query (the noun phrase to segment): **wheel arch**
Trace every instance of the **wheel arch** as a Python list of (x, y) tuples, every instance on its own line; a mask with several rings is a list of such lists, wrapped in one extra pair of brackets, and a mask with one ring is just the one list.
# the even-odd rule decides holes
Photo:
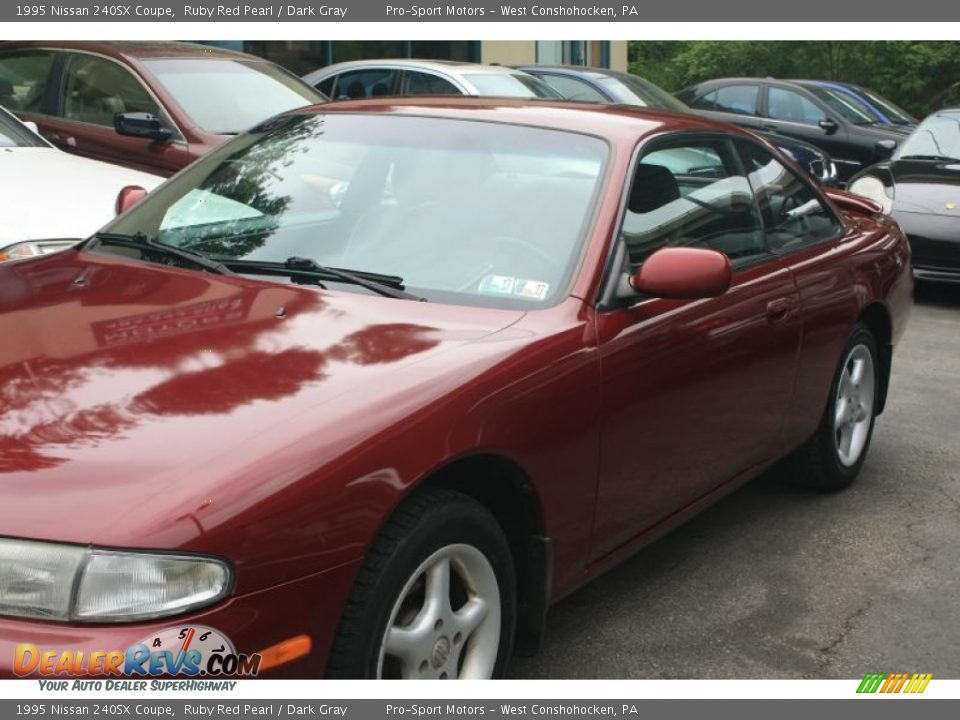
[(496, 519), (506, 536), (514, 558), (518, 596), (518, 610), (515, 649), (520, 654), (532, 654), (538, 650), (542, 637), (552, 584), (552, 544), (546, 533), (542, 504), (528, 473), (513, 459), (501, 454), (486, 452), (459, 457), (434, 470), (417, 483), (416, 489), (427, 487), (444, 487), (467, 495), (487, 508)]
[(876, 341), (881, 366), (879, 375), (880, 385), (878, 389), (876, 415), (882, 413), (885, 407), (889, 385), (892, 362), (892, 319), (889, 311), (881, 302), (873, 302), (865, 307), (857, 319), (868, 328)]

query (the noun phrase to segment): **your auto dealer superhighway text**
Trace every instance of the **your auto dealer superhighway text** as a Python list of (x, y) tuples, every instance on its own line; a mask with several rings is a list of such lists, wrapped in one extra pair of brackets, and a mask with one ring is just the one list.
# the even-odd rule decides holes
[(334, 6), (328, 5), (306, 6), (283, 4), (263, 6), (239, 5), (194, 6), (188, 5), (184, 6), (184, 16), (189, 17), (205, 18), (228, 17), (331, 17), (343, 19), (347, 16), (348, 8), (344, 6)]

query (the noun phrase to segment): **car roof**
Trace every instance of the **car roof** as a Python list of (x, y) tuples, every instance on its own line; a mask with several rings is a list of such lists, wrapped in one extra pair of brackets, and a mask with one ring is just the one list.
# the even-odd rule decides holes
[(310, 77), (317, 77), (334, 73), (349, 68), (376, 67), (398, 67), (415, 68), (448, 72), (462, 72), (500, 74), (517, 74), (517, 70), (507, 66), (443, 60), (425, 60), (405, 58), (385, 58), (379, 59), (354, 60), (333, 64), (309, 73)]
[(0, 51), (25, 48), (38, 48), (62, 50), (78, 50), (96, 53), (115, 58), (134, 59), (165, 58), (205, 58), (253, 60), (265, 62), (262, 58), (214, 46), (188, 42), (170, 41), (15, 41), (0, 43)]
[(756, 137), (740, 128), (688, 113), (677, 113), (630, 106), (550, 100), (497, 98), (466, 96), (399, 96), (350, 100), (293, 110), (289, 114), (324, 113), (381, 113), (393, 116), (427, 117), (484, 121), (570, 131), (601, 137), (616, 143), (630, 142), (649, 135), (666, 131), (720, 131), (733, 135)]
[(540, 64), (532, 65), (517, 65), (516, 68), (525, 72), (535, 73), (542, 70), (543, 71), (552, 72), (574, 76), (587, 77), (597, 77), (614, 76), (622, 74), (609, 69), (586, 66), (556, 64), (552, 65)]

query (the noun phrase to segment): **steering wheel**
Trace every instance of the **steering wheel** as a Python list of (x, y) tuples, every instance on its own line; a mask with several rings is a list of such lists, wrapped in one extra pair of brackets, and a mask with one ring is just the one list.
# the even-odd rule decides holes
[(802, 205), (798, 196), (795, 194), (786, 198), (780, 206), (778, 212), (777, 227), (783, 227), (792, 222), (796, 222), (802, 231), (806, 232), (808, 229), (807, 218), (805, 214), (790, 215), (791, 211), (800, 209)]

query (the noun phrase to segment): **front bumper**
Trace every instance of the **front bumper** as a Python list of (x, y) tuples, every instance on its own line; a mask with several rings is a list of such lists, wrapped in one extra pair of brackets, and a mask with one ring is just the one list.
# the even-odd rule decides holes
[(14, 671), (16, 647), (22, 643), (32, 643), (41, 652), (82, 651), (88, 659), (93, 652), (124, 651), (130, 646), (167, 629), (202, 625), (218, 630), (232, 641), (238, 653), (252, 654), (274, 646), (290, 638), (306, 635), (312, 640), (310, 653), (290, 662), (265, 671), (262, 676), (272, 678), (323, 678), (327, 656), (337, 630), (342, 609), (348, 596), (359, 565), (357, 561), (342, 566), (264, 590), (229, 599), (205, 611), (149, 623), (113, 625), (82, 625), (0, 618), (0, 679), (48, 679), (77, 676), (70, 673), (17, 675)]
[(914, 274), (918, 279), (954, 282), (960, 281), (960, 216), (895, 212), (894, 217), (908, 238), (911, 246)]

